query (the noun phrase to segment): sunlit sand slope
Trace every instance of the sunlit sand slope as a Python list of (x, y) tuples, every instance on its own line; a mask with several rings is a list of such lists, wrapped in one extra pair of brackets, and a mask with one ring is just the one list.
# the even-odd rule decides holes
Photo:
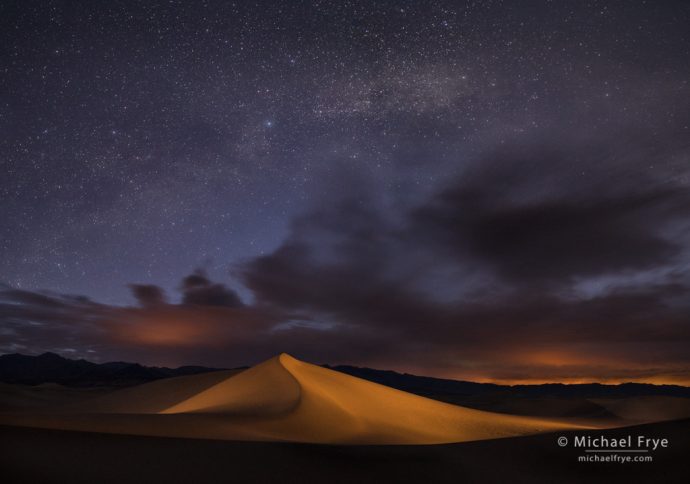
[(103, 397), (89, 413), (60, 418), (26, 419), (20, 424), (108, 432), (184, 437), (324, 443), (369, 444), (427, 444), (457, 442), (515, 436), (580, 427), (566, 422), (486, 412), (444, 403), (407, 393), (297, 360), (285, 353), (250, 369), (229, 377), (204, 375), (181, 382), (149, 384)]

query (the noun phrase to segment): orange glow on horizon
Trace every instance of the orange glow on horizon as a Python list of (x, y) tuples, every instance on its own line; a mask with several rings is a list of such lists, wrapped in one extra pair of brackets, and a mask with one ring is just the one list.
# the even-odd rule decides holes
[(584, 354), (556, 349), (540, 349), (527, 350), (520, 349), (510, 354), (496, 355), (477, 354), (472, 360), (461, 362), (458, 368), (401, 367), (400, 371), (427, 376), (472, 382), (502, 385), (581, 384), (603, 384), (612, 385), (631, 383), (690, 386), (690, 369), (667, 365), (660, 365), (654, 368), (643, 366), (630, 361), (615, 357)]
[(505, 385), (509, 386), (518, 385), (566, 384), (596, 384), (615, 385), (627, 383), (634, 383), (658, 385), (667, 385), (690, 386), (690, 377), (671, 376), (659, 375), (660, 376), (646, 377), (614, 378), (600, 377), (575, 377), (571, 378), (567, 377), (559, 379), (542, 379), (538, 378), (506, 379), (486, 377), (466, 377), (458, 376), (454, 377), (450, 376), (444, 377), (458, 380), (469, 381), (477, 383), (490, 383), (498, 385)]
[(111, 329), (116, 337), (122, 341), (157, 347), (184, 347), (209, 346), (209, 342), (217, 341), (221, 335), (223, 341), (228, 342), (228, 325), (230, 317), (226, 315), (220, 316), (213, 312), (176, 310), (156, 310), (152, 311), (142, 310), (131, 312), (126, 319), (112, 325)]

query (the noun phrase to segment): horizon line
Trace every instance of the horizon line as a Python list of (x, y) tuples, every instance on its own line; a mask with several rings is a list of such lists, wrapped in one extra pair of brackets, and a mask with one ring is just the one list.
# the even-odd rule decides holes
[[(539, 381), (525, 380), (477, 380), (459, 379), (439, 376), (423, 375), (397, 370), (376, 368), (367, 366), (361, 366), (350, 364), (341, 364), (335, 365), (328, 363), (318, 363), (319, 366), (332, 368), (343, 367), (348, 367), (392, 372), (401, 375), (405, 375), (422, 378), (430, 378), (440, 380), (446, 380), (483, 385), (492, 385), (506, 387), (560, 385), (586, 385), (619, 386), (629, 384), (660, 386), (673, 386), (683, 388), (690, 388), (690, 382), (686, 384), (674, 382), (665, 382), (622, 380), (612, 381), (590, 380), (566, 381), (543, 380)], [(198, 367), (221, 371), (226, 370), (248, 369), (256, 365), (241, 365), (230, 368), (210, 366), (199, 364), (186, 364), (173, 367), (166, 366), (148, 365), (137, 362), (121, 360), (114, 360), (102, 362), (95, 362), (82, 357), (76, 358), (70, 358), (54, 351), (45, 351), (38, 354), (27, 354), (15, 352), (11, 353), (0, 353), (0, 357), (14, 355), (30, 357), (39, 357), (45, 355), (55, 355), (61, 358), (72, 361), (86, 361), (93, 364), (100, 365), (111, 363), (120, 363), (135, 364), (150, 368), (165, 368), (176, 369), (186, 367)]]

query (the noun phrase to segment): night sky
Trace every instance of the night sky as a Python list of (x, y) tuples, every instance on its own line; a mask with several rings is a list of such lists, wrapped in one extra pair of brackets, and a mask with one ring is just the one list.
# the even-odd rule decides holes
[(0, 353), (49, 351), (95, 361), (126, 360), (162, 365), (202, 364), (228, 367), (254, 363), (283, 351), (308, 361), (365, 365), (483, 381), (611, 381), (690, 382), (690, 3), (683, 1), (264, 1), (115, 1), (25, 1), (0, 4)]

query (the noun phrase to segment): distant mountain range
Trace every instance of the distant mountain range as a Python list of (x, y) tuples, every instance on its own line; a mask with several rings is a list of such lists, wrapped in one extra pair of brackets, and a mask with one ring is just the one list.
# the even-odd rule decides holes
[(0, 355), (0, 382), (34, 385), (45, 383), (56, 383), (68, 386), (82, 387), (97, 386), (130, 386), (164, 378), (210, 372), (218, 369), (199, 366), (185, 366), (173, 369), (164, 367), (148, 367), (136, 363), (118, 362), (111, 362), (99, 364), (80, 359), (76, 360), (68, 359), (53, 353), (45, 353), (38, 356), (31, 356), (19, 354), (10, 354)]
[(690, 387), (671, 385), (659, 385), (636, 383), (626, 383), (618, 385), (607, 385), (595, 383), (587, 384), (551, 384), (517, 385), (513, 386), (471, 382), (403, 374), (394, 371), (348, 366), (336, 366), (330, 368), (344, 373), (412, 393), (450, 401), (455, 397), (507, 394), (523, 397), (537, 398), (546, 397), (568, 397), (591, 398), (663, 395), (667, 396), (690, 397)]
[[(690, 387), (671, 385), (660, 385), (628, 383), (618, 385), (590, 384), (548, 384), (512, 386), (454, 380), (412, 375), (393, 371), (349, 366), (336, 366), (322, 365), (334, 370), (408, 392), (449, 401), (460, 400), (467, 397), (497, 395), (533, 398), (552, 397), (569, 397), (590, 398), (664, 395), (690, 398)], [(136, 363), (114, 362), (98, 364), (81, 359), (77, 360), (68, 359), (53, 353), (45, 353), (38, 356), (15, 354), (0, 355), (0, 382), (33, 385), (45, 383), (54, 383), (77, 387), (104, 386), (129, 386), (171, 377), (203, 373), (223, 369), (198, 366), (183, 366), (178, 368), (148, 367)]]

